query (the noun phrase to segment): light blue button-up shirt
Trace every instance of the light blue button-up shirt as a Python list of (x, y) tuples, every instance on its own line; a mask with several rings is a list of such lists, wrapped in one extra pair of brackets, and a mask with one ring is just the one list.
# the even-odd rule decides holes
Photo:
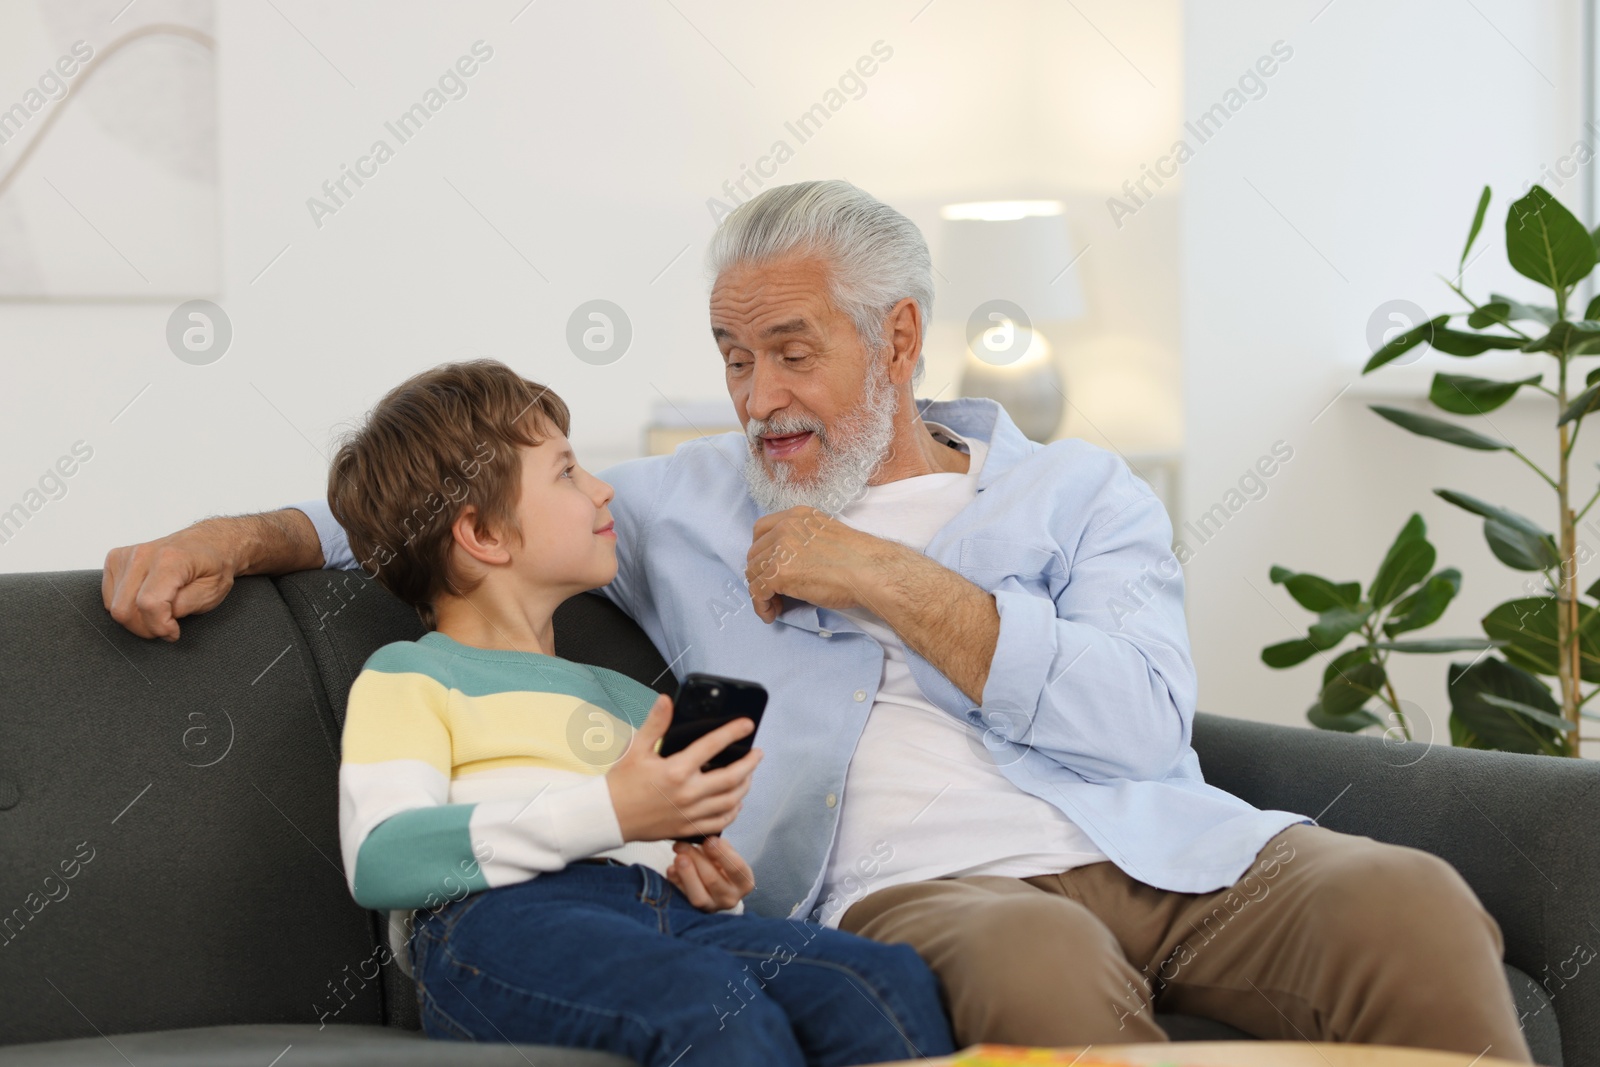
[[(905, 653), (913, 678), (931, 703), (968, 723), (1013, 785), (1058, 807), (1121, 869), (1145, 884), (1178, 892), (1209, 892), (1235, 883), (1270, 837), (1307, 816), (1259, 808), (1205, 783), (1190, 739), (1197, 690), (1184, 616), (1182, 571), (1171, 549), (1172, 527), (1160, 500), (1117, 456), (1079, 439), (1040, 444), (1027, 439), (993, 400), (971, 398), (925, 404), (922, 417), (989, 444), (975, 499), (931, 539), (925, 554), (993, 595), (1001, 621), (998, 641), (979, 707), (909, 647)], [(680, 677), (699, 670), (760, 681), (771, 694), (758, 741), (766, 754), (728, 840), (752, 863), (758, 887), (748, 900), (751, 911), (775, 917), (815, 910), (845, 794), (846, 772), (882, 675), (883, 647), (840, 613), (792, 599), (771, 625), (756, 616), (744, 578), (752, 528), (760, 513), (741, 475), (747, 447), (743, 433), (728, 433), (682, 444), (673, 454), (625, 461), (598, 475), (613, 485), (619, 571), (604, 593), (639, 623)], [(318, 529), (327, 567), (359, 567), (324, 500), (298, 504)]]

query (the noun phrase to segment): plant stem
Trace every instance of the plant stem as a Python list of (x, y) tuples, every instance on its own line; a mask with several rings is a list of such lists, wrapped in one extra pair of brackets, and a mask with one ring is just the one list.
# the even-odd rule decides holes
[(1391, 681), (1385, 671), (1385, 681), (1384, 685), (1388, 695), (1387, 701), (1390, 705), (1401, 727), (1406, 740), (1409, 741), (1413, 739), (1406, 717), (1400, 708), (1397, 696)]
[[(1441, 280), (1476, 311), (1480, 309), (1480, 305), (1475, 302), (1460, 288), (1459, 284), (1453, 282), (1441, 275)], [(1531, 336), (1523, 332), (1509, 321), (1495, 323), (1526, 340), (1533, 340)]]
[(1600, 488), (1597, 488), (1595, 493), (1584, 506), (1583, 508), (1576, 513), (1575, 521), (1581, 520), (1597, 499), (1600, 499)]
[[(1563, 493), (1561, 485), (1547, 474), (1535, 463), (1517, 448), (1512, 447), (1508, 450), (1532, 469), (1559, 494)], [(1564, 450), (1560, 455), (1561, 463), (1561, 470), (1565, 472), (1567, 456)], [(1561, 440), (1564, 449), (1567, 434), (1566, 426), (1561, 426)], [(1564, 405), (1565, 386), (1563, 381), (1561, 398)]]
[[(1397, 695), (1387, 671), (1388, 653), (1373, 651), (1377, 664), (1384, 668), (1384, 689), (1387, 695), (1379, 695), (1391, 708), (1402, 730), (1406, 740), (1413, 740), (1404, 712), (1401, 710)], [(1378, 640), (1377, 627), (1371, 618), (1362, 626), (1370, 647)]]
[[(1569, 724), (1564, 746), (1567, 755), (1578, 756), (1578, 741), (1581, 675), (1578, 607), (1575, 517), (1570, 504), (1569, 455), (1571, 447), (1568, 423), (1558, 427), (1558, 497), (1560, 565), (1560, 586), (1557, 597), (1558, 678), (1562, 696), (1562, 716)], [(1556, 354), (1559, 362), (1558, 413), (1565, 410), (1568, 402), (1567, 389), (1568, 357), (1564, 347)], [(1566, 290), (1556, 289), (1559, 319), (1565, 319)]]

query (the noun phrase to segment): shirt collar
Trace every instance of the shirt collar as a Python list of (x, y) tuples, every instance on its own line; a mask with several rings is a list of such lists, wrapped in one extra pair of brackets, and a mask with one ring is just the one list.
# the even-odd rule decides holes
[(965, 437), (975, 437), (988, 443), (988, 454), (978, 478), (978, 489), (982, 491), (1024, 457), (1040, 446), (1026, 437), (1016, 426), (999, 402), (987, 398), (971, 397), (945, 401), (927, 401), (920, 410), (921, 417), (944, 425)]

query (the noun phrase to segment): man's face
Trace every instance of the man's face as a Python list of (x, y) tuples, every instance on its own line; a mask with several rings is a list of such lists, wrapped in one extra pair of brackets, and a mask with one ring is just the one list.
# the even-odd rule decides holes
[(728, 391), (751, 444), (751, 461), (747, 469), (755, 497), (769, 510), (804, 502), (834, 512), (847, 503), (818, 498), (859, 491), (887, 448), (896, 400), (886, 375), (860, 338), (851, 319), (830, 301), (828, 266), (814, 257), (792, 256), (762, 263), (734, 267), (717, 278), (710, 299), (711, 330), (724, 360)]

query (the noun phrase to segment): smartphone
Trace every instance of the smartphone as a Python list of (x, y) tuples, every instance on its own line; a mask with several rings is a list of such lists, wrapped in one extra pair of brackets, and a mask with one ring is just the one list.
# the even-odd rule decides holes
[[(681, 751), (706, 734), (731, 721), (748, 717), (759, 727), (768, 697), (766, 689), (759, 683), (711, 674), (695, 672), (687, 675), (674, 704), (673, 720), (662, 741), (659, 753), (663, 758)], [(703, 766), (703, 771), (730, 765), (750, 752), (755, 737), (753, 733), (730, 744)]]
[[(681, 751), (706, 734), (727, 723), (742, 718), (749, 718), (759, 727), (768, 696), (766, 689), (759, 683), (705, 673), (687, 674), (674, 705), (673, 720), (661, 743), (659, 754), (664, 757)], [(727, 766), (751, 752), (755, 736), (753, 732), (730, 744), (701, 767), (704, 771)], [(693, 844), (703, 843), (705, 835), (694, 835), (678, 839)]]

